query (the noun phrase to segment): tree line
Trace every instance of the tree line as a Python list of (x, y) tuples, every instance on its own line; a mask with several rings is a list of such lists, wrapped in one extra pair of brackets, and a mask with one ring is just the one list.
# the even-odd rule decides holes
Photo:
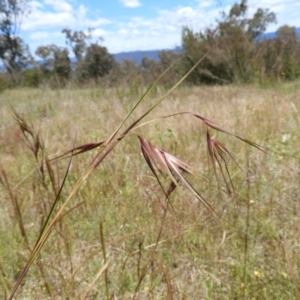
[(125, 60), (121, 63), (116, 62), (113, 55), (101, 44), (101, 40), (92, 43), (93, 30), (81, 31), (74, 31), (70, 29), (63, 29), (62, 33), (65, 37), (66, 47), (60, 47), (54, 44), (39, 46), (34, 53), (38, 60), (34, 59), (25, 42), (19, 35), (22, 17), (29, 13), (27, 0), (0, 0), (0, 58), (5, 69), (0, 76), (0, 86), (21, 84), (29, 86), (38, 86), (45, 83), (55, 87), (61, 87), (71, 82), (79, 84), (103, 83), (111, 85), (123, 83), (134, 85), (149, 84), (176, 60), (180, 59), (160, 82), (165, 85), (171, 85), (185, 73), (203, 56), (203, 62), (188, 76), (188, 83), (193, 84), (215, 84), (265, 82), (285, 80), (294, 80), (300, 77), (300, 40), (294, 27), (284, 26), (277, 29), (277, 38), (267, 39), (260, 38), (269, 25), (276, 22), (276, 15), (268, 9), (259, 8), (253, 15), (249, 16), (249, 6), (247, 0), (242, 0), (232, 6), (228, 13), (222, 12), (215, 25), (197, 33), (188, 27), (182, 28), (182, 48), (177, 51), (162, 51), (159, 56), (159, 60), (155, 61), (145, 57), (139, 66), (131, 61)]

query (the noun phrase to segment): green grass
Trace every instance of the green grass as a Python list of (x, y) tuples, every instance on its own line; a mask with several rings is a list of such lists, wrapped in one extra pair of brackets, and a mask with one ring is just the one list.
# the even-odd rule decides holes
[[(197, 180), (191, 176), (186, 177), (222, 219), (214, 217), (181, 183), (170, 196), (167, 214), (165, 196), (143, 157), (139, 141), (135, 134), (127, 135), (82, 184), (64, 210), (74, 209), (56, 223), (48, 239), (24, 279), (16, 294), (16, 299), (90, 299), (106, 299), (114, 296), (119, 299), (299, 299), (300, 255), (299, 149), (300, 95), (299, 82), (263, 88), (254, 86), (194, 87), (181, 86), (165, 99), (143, 122), (184, 111), (195, 113), (205, 117), (227, 130), (276, 151), (269, 156), (233, 137), (210, 129), (211, 134), (225, 145), (241, 167), (243, 172), (229, 159), (228, 166), (237, 197), (219, 191), (206, 144), (206, 127), (200, 120), (186, 114), (153, 121), (133, 131), (157, 147), (174, 155), (189, 164), (195, 173), (205, 177), (207, 181)], [(54, 191), (62, 182), (69, 160), (64, 158), (51, 163), (56, 185), (55, 189), (45, 167), (44, 180), (38, 167), (43, 153), (51, 159), (78, 145), (107, 140), (131, 109), (138, 97), (131, 95), (129, 90), (95, 88), (83, 90), (73, 88), (61, 90), (39, 89), (22, 89), (8, 90), (0, 94), (0, 160), (1, 164), (0, 203), (0, 298), (9, 296), (20, 272), (27, 262), (55, 198)], [(74, 157), (55, 213), (63, 204), (96, 153), (97, 149)], [(40, 134), (44, 149), (35, 158), (24, 142), (24, 136), (17, 123), (9, 112), (9, 104)], [(159, 87), (145, 99), (125, 124), (129, 125), (146, 111), (166, 91)], [(13, 200), (19, 207), (22, 220), (18, 221)], [(221, 174), (217, 168), (220, 187), (225, 190)], [(25, 237), (20, 232), (20, 223), (24, 225)], [(162, 185), (167, 188), (169, 182), (162, 180)]]

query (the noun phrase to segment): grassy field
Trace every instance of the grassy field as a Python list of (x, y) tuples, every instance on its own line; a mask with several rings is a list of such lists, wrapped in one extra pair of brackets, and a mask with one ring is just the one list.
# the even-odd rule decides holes
[[(179, 87), (140, 123), (144, 126), (136, 128), (120, 142), (88, 176), (67, 204), (46, 242), (19, 287), (14, 299), (300, 299), (300, 154), (300, 83), (296, 82), (263, 88), (254, 86), (194, 87)], [(52, 90), (43, 88), (7, 90), (0, 95), (0, 262), (0, 299), (8, 297), (22, 269), (26, 264), (61, 185), (69, 162), (66, 158), (54, 160), (48, 166), (40, 164), (79, 145), (107, 140), (122, 121), (137, 100), (141, 91), (123, 88), (105, 89), (101, 88)], [(143, 156), (138, 136), (187, 163), (199, 178), (186, 174), (185, 178), (213, 209), (217, 217), (182, 183), (171, 193), (168, 201)], [(223, 143), (242, 169), (227, 155), (223, 176), (220, 168), (216, 165), (217, 178), (207, 148), (207, 128), (201, 120), (189, 114), (159, 118), (180, 112), (189, 112), (201, 115), (231, 132), (272, 150), (267, 154), (228, 134), (209, 128), (211, 136)], [(96, 153), (96, 149), (74, 156), (55, 213), (63, 205)], [(141, 104), (126, 123), (124, 129), (150, 107), (166, 91), (157, 87)], [(26, 121), (36, 140), (15, 120), (10, 106)], [(161, 184), (167, 191), (170, 181), (161, 176)], [(39, 134), (39, 146), (35, 145)], [(226, 172), (226, 165), (230, 174), (230, 179)]]

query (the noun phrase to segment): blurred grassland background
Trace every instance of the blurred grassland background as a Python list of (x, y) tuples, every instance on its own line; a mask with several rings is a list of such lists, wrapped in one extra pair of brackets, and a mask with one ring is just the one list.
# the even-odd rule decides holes
[[(268, 155), (234, 138), (216, 131), (214, 136), (225, 144), (242, 168), (242, 173), (232, 162), (228, 165), (237, 197), (220, 196), (207, 150), (205, 125), (188, 115), (181, 115), (155, 121), (139, 128), (135, 131), (156, 146), (178, 157), (192, 166), (195, 172), (207, 178), (208, 182), (190, 179), (194, 186), (227, 223), (215, 218), (182, 186), (170, 195), (171, 206), (163, 219), (164, 195), (142, 156), (138, 138), (133, 134), (126, 137), (84, 183), (69, 204), (67, 210), (79, 205), (59, 221), (18, 290), (16, 299), (299, 299), (300, 285), (300, 206), (299, 163), (300, 81), (261, 87), (257, 85), (198, 86), (181, 86), (165, 99), (147, 118), (148, 120), (183, 111), (197, 113), (215, 122), (231, 132), (272, 149), (275, 153)], [(39, 133), (47, 156), (51, 158), (61, 154), (75, 146), (107, 139), (120, 123), (142, 93), (142, 88), (114, 87), (77, 88), (72, 86), (56, 90), (45, 87), (7, 89), (0, 96), (0, 161), (1, 165), (0, 204), (0, 297), (7, 297), (30, 254), (29, 245), (33, 247), (55, 197), (48, 174), (44, 179), (36, 159), (26, 145), (20, 128), (10, 112), (10, 105)], [(74, 156), (60, 202), (64, 201), (92, 158), (96, 151)], [(131, 123), (166, 91), (163, 86), (158, 86), (147, 97), (127, 123)], [(61, 182), (68, 164), (68, 158), (51, 162), (56, 182)], [(162, 231), (159, 244), (154, 247), (161, 227)], [(15, 202), (21, 210), (18, 218)], [(19, 229), (22, 223), (24, 232)]]

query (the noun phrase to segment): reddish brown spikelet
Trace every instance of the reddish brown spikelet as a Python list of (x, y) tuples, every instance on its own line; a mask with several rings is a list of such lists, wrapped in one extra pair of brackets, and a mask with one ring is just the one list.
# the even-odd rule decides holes
[[(269, 153), (271, 150), (268, 148), (251, 141), (247, 139), (242, 138), (242, 137), (228, 131), (223, 128), (217, 124), (200, 115), (196, 114), (192, 114), (196, 117), (202, 120), (206, 125), (206, 126), (216, 130), (227, 134), (237, 138), (246, 143), (256, 148), (265, 153)], [(225, 152), (227, 152), (226, 150)]]
[[(226, 159), (226, 155), (228, 155), (235, 163), (238, 167), (239, 167), (241, 171), (242, 169), (236, 161), (232, 155), (222, 142), (219, 141), (211, 138), (209, 133), (207, 130), (207, 142), (208, 150), (212, 163), (213, 166), (216, 179), (218, 179), (216, 167), (216, 165), (218, 165), (225, 183), (227, 188), (228, 192), (231, 193), (231, 188), (234, 192), (234, 189), (230, 174), (227, 163)], [(230, 186), (229, 184), (224, 173), (223, 168), (221, 162), (223, 161), (226, 171), (228, 177), (230, 182)]]
[(102, 141), (103, 142), (93, 143), (87, 143), (77, 147), (75, 147), (65, 152), (64, 153), (49, 160), (50, 161), (60, 158), (61, 158), (69, 154), (70, 154), (73, 156), (87, 152), (103, 145), (104, 142)]
[[(183, 175), (186, 174), (195, 175), (189, 170), (189, 166), (185, 162), (163, 150), (160, 150), (155, 147), (149, 142), (138, 136), (141, 144), (141, 149), (144, 157), (149, 167), (168, 198), (170, 193), (174, 190), (176, 186), (180, 183), (190, 191), (203, 205), (206, 209), (207, 208), (215, 217), (220, 218), (211, 206), (199, 193)], [(168, 192), (165, 192), (159, 179), (158, 174), (160, 173), (165, 177), (169, 177), (171, 180), (171, 184), (169, 188)]]

